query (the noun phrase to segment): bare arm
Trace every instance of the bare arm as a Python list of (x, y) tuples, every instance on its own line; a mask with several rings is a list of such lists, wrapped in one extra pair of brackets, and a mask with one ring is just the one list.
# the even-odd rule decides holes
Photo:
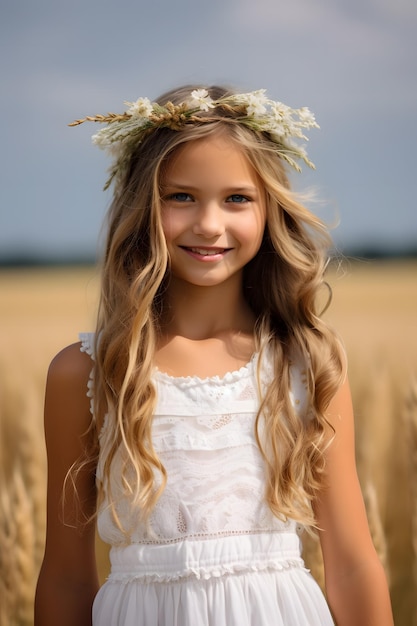
[(94, 512), (96, 503), (94, 469), (82, 471), (77, 478), (77, 489), (80, 506), (78, 517), (79, 527), (76, 529), (77, 515), (74, 504), (73, 491), (69, 488), (64, 506), (62, 499), (64, 482), (69, 468), (81, 457), (87, 442), (85, 435), (91, 420), (89, 401), (86, 395), (88, 377), (92, 366), (90, 356), (80, 352), (80, 344), (73, 344), (58, 354), (52, 362), (48, 374), (45, 403), (45, 433), (48, 462), (47, 513), (47, 527), (45, 553), (38, 581), (35, 603), (35, 626), (91, 626), (91, 609), (93, 600), (99, 586), (95, 561), (95, 523), (84, 524), (83, 518), (88, 517)]
[(354, 420), (349, 386), (346, 382), (329, 406), (328, 418), (335, 430), (335, 438), (327, 451), (326, 486), (315, 506), (324, 559), (327, 597), (337, 626), (393, 626), (393, 620), (386, 577), (371, 540), (366, 514), (356, 470), (354, 446)]

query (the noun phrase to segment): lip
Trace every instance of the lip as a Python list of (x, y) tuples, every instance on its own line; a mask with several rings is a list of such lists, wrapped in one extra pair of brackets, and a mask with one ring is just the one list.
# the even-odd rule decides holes
[(218, 261), (224, 258), (227, 253), (232, 249), (230, 248), (216, 247), (210, 246), (179, 246), (186, 254), (195, 259), (201, 262), (213, 262)]

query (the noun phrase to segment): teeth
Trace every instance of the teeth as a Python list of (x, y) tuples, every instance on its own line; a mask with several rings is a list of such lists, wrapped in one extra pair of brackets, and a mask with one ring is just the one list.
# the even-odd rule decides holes
[(194, 253), (204, 256), (210, 256), (218, 254), (224, 252), (224, 250), (210, 250), (198, 248), (190, 248), (190, 250)]

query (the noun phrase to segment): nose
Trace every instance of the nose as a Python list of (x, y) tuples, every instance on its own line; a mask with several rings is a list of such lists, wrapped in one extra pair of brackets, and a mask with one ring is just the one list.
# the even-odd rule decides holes
[(223, 211), (219, 205), (215, 202), (211, 202), (200, 206), (197, 213), (193, 229), (194, 234), (207, 238), (207, 239), (217, 237), (223, 234), (225, 228)]

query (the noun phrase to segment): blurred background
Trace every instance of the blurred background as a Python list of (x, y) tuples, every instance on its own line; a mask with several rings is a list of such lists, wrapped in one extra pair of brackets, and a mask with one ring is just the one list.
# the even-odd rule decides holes
[(124, 103), (145, 95), (151, 99), (170, 88), (186, 83), (224, 83), (240, 90), (267, 89), (269, 96), (295, 107), (308, 106), (315, 113), (322, 130), (310, 132), (309, 152), (318, 169), (295, 179), (296, 187), (315, 186), (324, 202), (322, 217), (337, 227), (333, 236), (340, 249), (361, 252), (365, 249), (384, 254), (415, 252), (417, 245), (415, 147), (417, 140), (417, 3), (413, 0), (256, 0), (151, 0), (72, 0), (17, 0), (2, 3), (0, 26), (1, 91), (0, 112), (2, 123), (0, 166), (0, 259), (52, 260), (89, 259), (96, 257), (98, 232), (109, 197), (102, 193), (108, 159), (89, 141), (97, 126), (70, 128), (66, 124), (85, 115), (125, 110)]
[[(313, 209), (332, 226), (336, 249), (344, 254), (343, 262), (331, 265), (328, 276), (335, 298), (326, 317), (343, 335), (348, 355), (356, 421), (357, 464), (374, 542), (387, 573), (397, 626), (417, 626), (417, 296), (416, 143), (417, 139), (417, 3), (413, 0), (159, 0), (72, 0), (16, 0), (0, 3), (1, 127), (0, 176), (0, 626), (32, 626), (33, 598), (44, 546), (45, 524), (46, 457), (43, 435), (43, 398), (48, 364), (60, 347), (77, 340), (77, 332), (93, 330), (99, 287), (95, 263), (100, 251), (100, 228), (111, 194), (102, 191), (109, 162), (105, 154), (91, 144), (92, 124), (69, 129), (68, 122), (90, 114), (124, 111), (124, 103), (145, 96), (153, 99), (168, 89), (187, 83), (221, 83), (243, 91), (266, 88), (269, 96), (293, 107), (309, 106), (322, 129), (311, 131), (308, 152), (317, 169), (292, 177), (296, 189), (315, 188), (320, 201)], [(319, 545), (306, 541), (304, 557), (319, 582), (324, 583)], [(107, 549), (98, 541), (97, 558), (102, 581), (108, 573)]]

